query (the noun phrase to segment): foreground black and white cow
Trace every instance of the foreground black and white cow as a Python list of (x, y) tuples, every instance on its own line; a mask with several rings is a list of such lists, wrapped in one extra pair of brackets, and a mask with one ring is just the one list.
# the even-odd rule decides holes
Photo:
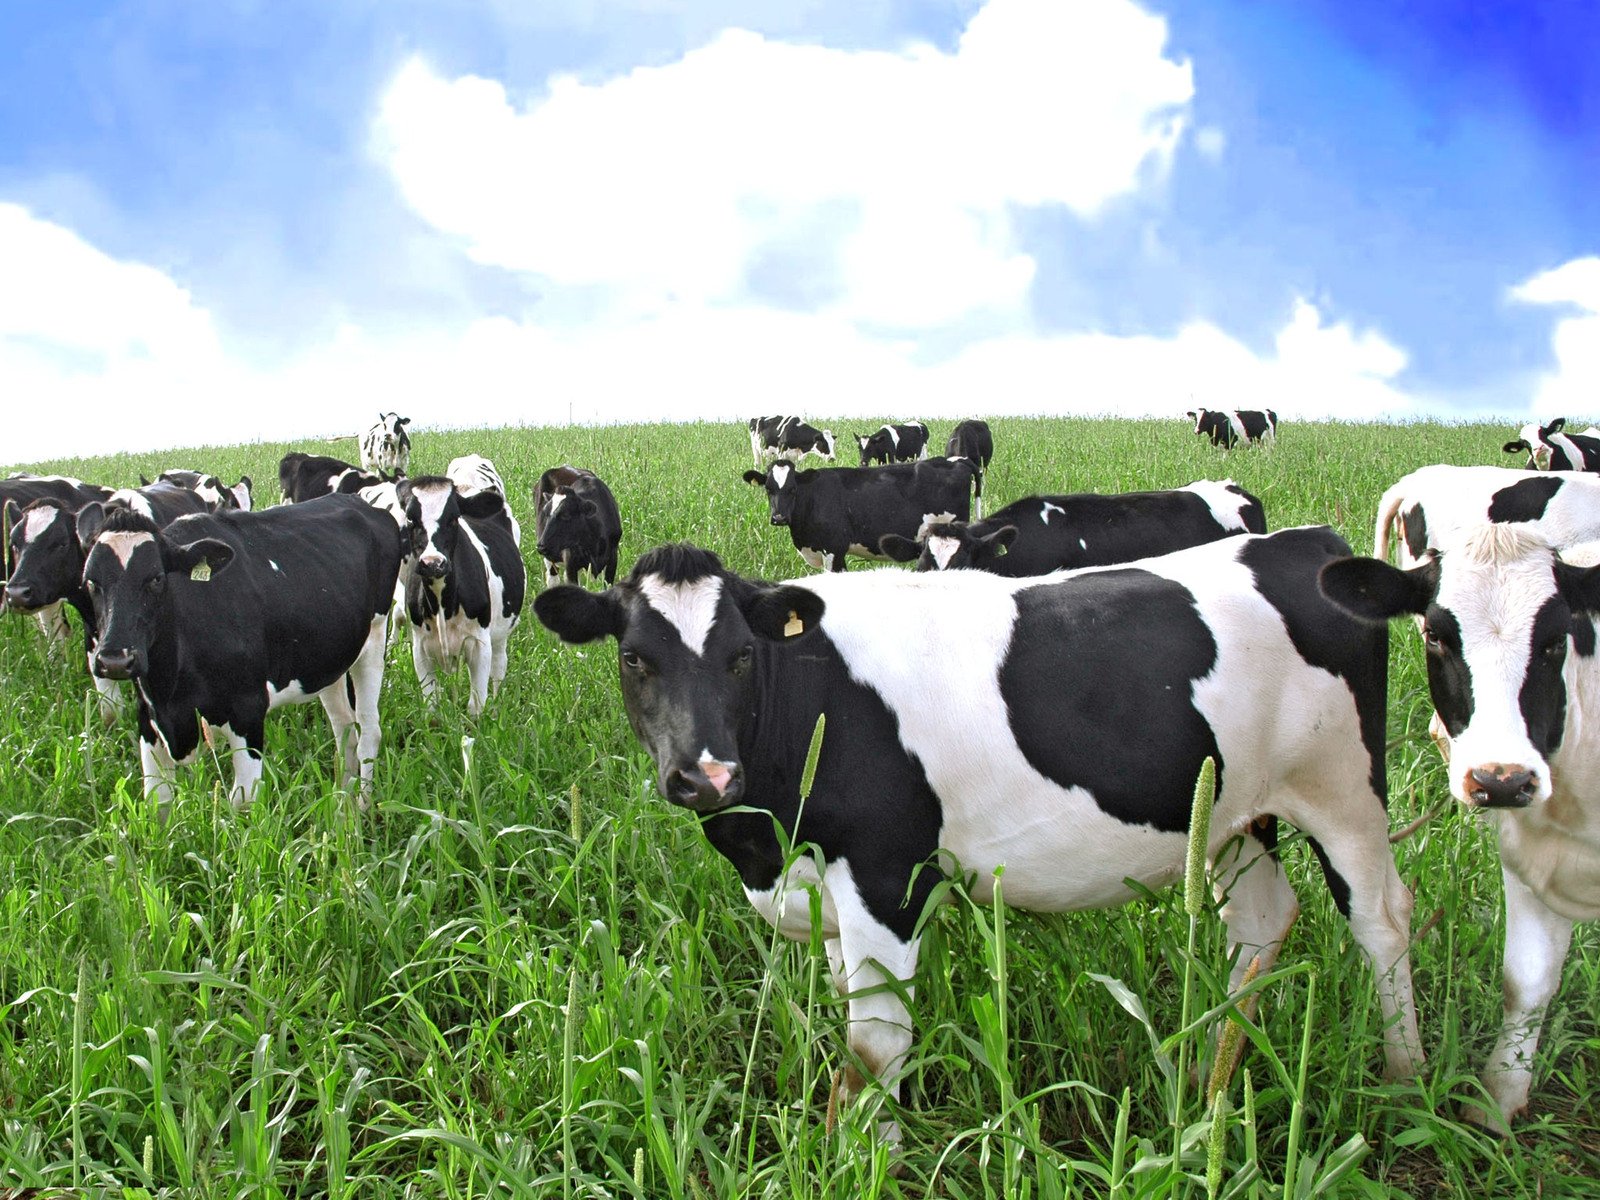
[(983, 518), (983, 487), (984, 477), (993, 456), (993, 439), (991, 430), (986, 422), (974, 418), (960, 421), (955, 427), (946, 443), (945, 456), (951, 458), (964, 458), (974, 464), (974, 513), (979, 520)]
[(836, 437), (831, 430), (819, 430), (795, 416), (752, 417), (749, 423), (754, 464), (758, 468), (764, 458), (785, 459), (791, 462), (797, 462), (808, 454), (813, 454), (824, 460), (833, 461), (836, 455)]
[(397, 482), (396, 497), (406, 515), (408, 549), (415, 557), (405, 593), (406, 614), (411, 626), (414, 665), (424, 696), (431, 701), (437, 696), (439, 674), (451, 672), (465, 659), (470, 681), (468, 712), (479, 715), (492, 691), (497, 691), (507, 669), (507, 639), (519, 622), (526, 591), (526, 576), (516, 526), (499, 492), (485, 490), (463, 497), (448, 477), (426, 476)]
[(363, 434), (360, 445), (361, 466), (364, 471), (379, 475), (381, 479), (390, 481), (405, 476), (408, 470), (411, 442), (405, 428), (410, 422), (410, 417), (400, 417), (396, 412), (380, 413), (379, 419)]
[[(239, 482), (231, 486), (225, 485), (218, 476), (188, 469), (169, 469), (161, 472), (156, 482), (169, 483), (195, 492), (204, 498), (212, 510), (228, 508), (251, 512), (253, 506), (253, 481), (249, 475), (241, 475)], [(151, 482), (141, 476), (142, 485), (149, 486)]]
[(745, 471), (744, 481), (762, 486), (767, 494), (771, 524), (788, 528), (797, 552), (815, 569), (840, 573), (846, 569), (846, 555), (877, 559), (887, 558), (879, 543), (888, 534), (911, 538), (932, 520), (967, 520), (970, 515), (973, 468), (969, 461), (937, 457), (917, 462), (865, 468), (830, 468), (800, 471), (787, 463), (775, 463), (767, 472)]
[[(47, 476), (24, 473), (17, 473), (0, 480), (0, 525), (7, 531), (15, 528), (24, 510), (37, 500), (51, 499), (73, 513), (91, 501), (109, 499), (113, 489), (92, 485), (73, 477), (53, 475)], [(35, 612), (40, 628), (52, 642), (63, 643), (69, 632), (66, 618), (58, 602), (38, 608)], [(13, 567), (12, 537), (8, 531), (0, 540), (0, 609), (9, 606), (3, 586), (10, 578)]]
[[(1332, 530), (1313, 528), (1234, 538), (1127, 566), (1024, 582), (980, 573), (858, 572), (771, 586), (725, 571), (714, 554), (688, 546), (662, 546), (641, 558), (624, 584), (597, 594), (562, 586), (537, 598), (537, 617), (569, 643), (616, 638), (626, 717), (652, 758), (663, 797), (702, 816), (705, 836), (735, 865), (750, 901), (787, 936), (810, 937), (809, 888), (816, 888), (834, 980), (848, 1000), (850, 1046), (858, 1062), (895, 1093), (912, 1037), (907, 997), (917, 968), (919, 919), (947, 861), (973, 880), (974, 895), (987, 900), (1002, 866), (1007, 904), (1047, 912), (1115, 905), (1182, 875), (1194, 780), (1206, 755), (1217, 757), (1221, 787), (1209, 836), (1239, 981), (1253, 956), (1269, 968), (1299, 907), (1281, 866), (1249, 829), (1264, 817), (1283, 817), (1313, 837), (1335, 899), (1378, 974), (1388, 1075), (1406, 1076), (1420, 1061), (1407, 946), (1412, 899), (1394, 867), (1385, 814), (1386, 627), (1354, 619), (1320, 595), (1317, 572), (1349, 551)], [(797, 789), (815, 724), (828, 717), (813, 789), (802, 809)], [(786, 865), (775, 822), (791, 844), (817, 847)]]
[(545, 561), (546, 587), (555, 585), (564, 574), (567, 582), (576, 583), (582, 570), (596, 578), (603, 576), (608, 584), (615, 582), (618, 550), (622, 533), (618, 506), (609, 488), (593, 471), (566, 465), (544, 471), (535, 490), (536, 550)]
[(928, 430), (923, 422), (913, 421), (900, 424), (886, 424), (870, 435), (855, 435), (860, 455), (860, 466), (865, 467), (873, 463), (907, 462), (926, 458), (928, 453)]
[(1413, 566), (1454, 531), (1486, 522), (1529, 526), (1557, 548), (1600, 537), (1600, 479), (1580, 474), (1530, 476), (1526, 471), (1512, 468), (1434, 464), (1411, 472), (1386, 490), (1379, 503), (1374, 530), (1374, 557), (1386, 559), (1393, 529), (1401, 534), (1398, 558), (1401, 566)]
[(1268, 446), (1275, 443), (1277, 416), (1273, 410), (1211, 410), (1203, 409), (1189, 411), (1186, 415), (1195, 421), (1194, 434), (1209, 436), (1213, 446), (1231, 448), (1240, 441)]
[(1374, 559), (1354, 558), (1325, 568), (1322, 585), (1329, 596), (1362, 618), (1378, 621), (1409, 614), (1421, 618), (1431, 697), (1448, 736), (1449, 787), (1454, 798), (1470, 808), (1488, 810), (1497, 828), (1505, 897), (1504, 1010), (1502, 1029), (1482, 1077), (1496, 1110), (1484, 1114), (1469, 1104), (1467, 1116), (1502, 1129), (1527, 1106), (1543, 1013), (1558, 987), (1574, 923), (1600, 919), (1600, 735), (1592, 721), (1600, 700), (1600, 659), (1596, 658), (1596, 619), (1600, 611), (1600, 543), (1590, 542), (1557, 554), (1536, 530), (1517, 524), (1484, 524), (1452, 531), (1424, 562), (1405, 571)]
[(1261, 502), (1231, 481), (1200, 480), (1175, 490), (1102, 495), (1084, 494), (1030, 497), (1014, 502), (981, 522), (934, 522), (915, 540), (890, 535), (881, 540), (882, 551), (899, 562), (917, 561), (919, 571), (972, 568), (1008, 577), (1036, 576), (1056, 570), (1131, 561), (1243, 533), (1265, 533), (1266, 525)]
[(1522, 428), (1517, 439), (1504, 443), (1503, 450), (1508, 453), (1528, 452), (1527, 468), (1540, 470), (1600, 472), (1600, 432), (1592, 427), (1580, 434), (1565, 433), (1565, 418), (1558, 418), (1547, 424), (1529, 423)]
[(192, 759), (200, 745), (199, 718), (223, 735), (232, 753), (234, 802), (249, 803), (261, 777), (266, 713), (281, 704), (319, 698), (330, 718), (345, 780), (358, 776), (365, 797), (379, 746), (378, 698), (384, 663), (384, 619), (391, 600), (400, 556), (399, 539), (391, 518), (351, 496), (330, 496), (253, 513), (232, 510), (182, 518), (161, 531), (141, 513), (112, 507), (87, 553), (83, 574), (100, 633), (92, 669), (106, 679), (133, 679), (138, 698), (141, 755), (146, 795), (156, 795), (162, 816), (169, 810), (174, 765)]
[(280, 492), (285, 503), (297, 503), (328, 494), (354, 494), (365, 488), (385, 482), (380, 476), (333, 457), (290, 452), (280, 460), (279, 474)]

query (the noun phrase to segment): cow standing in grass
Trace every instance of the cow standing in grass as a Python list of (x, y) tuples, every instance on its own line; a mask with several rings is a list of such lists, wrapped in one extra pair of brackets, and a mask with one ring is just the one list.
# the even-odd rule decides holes
[(983, 516), (983, 488), (984, 478), (993, 456), (993, 438), (989, 425), (982, 420), (969, 419), (960, 421), (953, 429), (945, 449), (945, 456), (949, 458), (964, 458), (974, 465), (974, 514), (980, 521)]
[(1600, 431), (1592, 427), (1579, 434), (1566, 433), (1564, 418), (1557, 418), (1546, 425), (1531, 422), (1522, 428), (1517, 439), (1504, 443), (1503, 450), (1507, 453), (1528, 452), (1527, 469), (1547, 471), (1575, 471), (1600, 472)]
[(859, 465), (865, 467), (874, 463), (881, 464), (916, 461), (928, 457), (928, 429), (920, 420), (899, 424), (886, 424), (870, 435), (856, 435), (860, 459)]
[[(37, 500), (50, 499), (72, 513), (92, 501), (109, 499), (112, 489), (91, 485), (72, 477), (16, 473), (0, 481), (0, 528), (5, 529), (5, 536), (0, 538), (0, 608), (9, 607), (3, 586), (9, 579), (14, 565), (11, 532), (16, 526), (24, 509)], [(60, 602), (36, 608), (35, 613), (39, 626), (51, 642), (63, 645), (70, 631)]]
[(608, 584), (615, 582), (618, 550), (622, 534), (619, 509), (609, 488), (599, 476), (587, 469), (564, 465), (544, 471), (535, 490), (536, 550), (545, 561), (546, 587), (553, 586), (564, 576), (567, 583), (576, 583), (585, 570), (594, 578), (604, 577)]
[(1211, 410), (1203, 409), (1189, 411), (1186, 415), (1195, 422), (1194, 434), (1209, 437), (1212, 445), (1230, 449), (1242, 441), (1247, 444), (1256, 443), (1266, 447), (1275, 444), (1277, 417), (1273, 410)]
[(393, 412), (381, 413), (378, 419), (363, 435), (360, 445), (360, 458), (363, 471), (375, 474), (385, 481), (392, 481), (405, 476), (408, 472), (411, 443), (405, 427), (410, 423), (410, 417), (402, 417)]
[[(896, 1095), (912, 1040), (910, 1011), (923, 911), (945, 869), (955, 869), (986, 900), (1002, 868), (1008, 905), (1056, 912), (1119, 904), (1182, 875), (1195, 776), (1207, 755), (1221, 764), (1210, 843), (1238, 984), (1252, 959), (1269, 970), (1299, 905), (1269, 845), (1250, 833), (1285, 818), (1311, 836), (1337, 904), (1378, 974), (1387, 1075), (1408, 1076), (1420, 1061), (1408, 955), (1411, 896), (1394, 869), (1385, 810), (1386, 628), (1352, 618), (1318, 591), (1318, 570), (1350, 551), (1332, 530), (1309, 528), (1225, 540), (1120, 568), (1097, 568), (1039, 580), (1009, 580), (978, 572), (828, 574), (781, 586), (743, 579), (694, 546), (662, 546), (640, 559), (625, 583), (598, 594), (561, 586), (539, 596), (537, 617), (569, 643), (615, 638), (626, 717), (654, 761), (660, 794), (699, 815), (708, 840), (735, 865), (750, 902), (785, 935), (806, 941), (818, 911), (835, 983), (847, 999), (853, 1059)], [(798, 790), (813, 728), (828, 717), (812, 791), (802, 804)], [(786, 861), (784, 843), (816, 848)]]
[(385, 482), (380, 476), (333, 457), (308, 455), (301, 452), (291, 452), (280, 459), (279, 478), (281, 495), (284, 503), (295, 503), (330, 494), (354, 494), (365, 488)]

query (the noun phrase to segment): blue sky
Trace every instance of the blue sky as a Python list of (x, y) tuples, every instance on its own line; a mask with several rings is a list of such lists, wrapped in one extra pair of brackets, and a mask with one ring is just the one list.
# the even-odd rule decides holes
[(945, 417), (971, 412), (1179, 413), (1190, 404), (1272, 406), (1287, 417), (1566, 416), (1586, 423), (1600, 412), (1600, 11), (1592, 3), (1292, 3), (1099, 0), (771, 0), (760, 5), (712, 0), (316, 0), (27, 4), (10, 3), (0, 62), (0, 394), (8, 399), (7, 462), (85, 451), (347, 433), (396, 406), (424, 425), (746, 416), (757, 411)]

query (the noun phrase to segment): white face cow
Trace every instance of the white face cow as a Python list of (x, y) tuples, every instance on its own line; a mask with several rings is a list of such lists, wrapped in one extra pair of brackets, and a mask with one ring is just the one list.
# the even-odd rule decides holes
[(409, 466), (410, 440), (405, 428), (410, 422), (410, 417), (402, 417), (393, 412), (380, 413), (378, 420), (366, 431), (361, 443), (361, 467), (368, 472), (374, 472), (387, 479), (406, 475)]

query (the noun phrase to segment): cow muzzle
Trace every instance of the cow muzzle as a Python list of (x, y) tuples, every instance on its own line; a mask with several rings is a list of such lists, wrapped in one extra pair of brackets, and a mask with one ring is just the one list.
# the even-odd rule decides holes
[(143, 673), (142, 655), (132, 650), (111, 650), (103, 648), (96, 651), (93, 662), (94, 673), (99, 677), (116, 680), (125, 680), (137, 677)]
[(740, 764), (703, 759), (692, 767), (674, 769), (666, 773), (661, 782), (662, 794), (672, 803), (700, 813), (714, 812), (738, 803), (743, 791), (743, 774)]
[(770, 523), (775, 526), (786, 527), (790, 524), (790, 520), (789, 515), (773, 513), (770, 518)]
[(1540, 790), (1540, 776), (1518, 764), (1487, 763), (1467, 770), (1461, 781), (1461, 794), (1467, 806), (1490, 808), (1520, 808), (1529, 806), (1538, 798)]
[(37, 606), (32, 588), (25, 584), (19, 585), (13, 582), (6, 585), (3, 590), (4, 605), (0, 607), (8, 607), (21, 612), (32, 612)]
[(416, 569), (419, 576), (426, 579), (443, 579), (449, 572), (449, 560), (441, 555), (424, 555), (418, 561)]

